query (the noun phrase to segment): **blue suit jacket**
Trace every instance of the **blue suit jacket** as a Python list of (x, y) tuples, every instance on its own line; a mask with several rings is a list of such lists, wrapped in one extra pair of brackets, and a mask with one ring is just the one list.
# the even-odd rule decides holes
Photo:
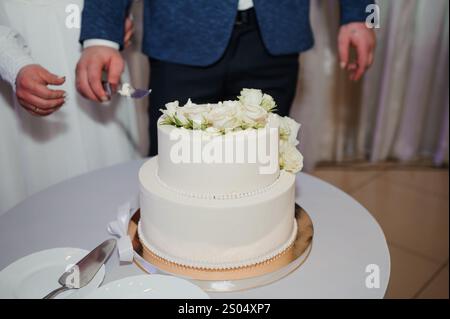
[[(222, 56), (228, 44), (237, 12), (238, 0), (144, 0), (144, 27), (143, 50), (147, 55), (164, 61), (199, 66), (206, 66), (214, 63)], [(310, 0), (253, 0), (264, 44), (269, 52), (274, 55), (298, 53), (306, 50), (312, 47), (314, 42), (309, 19)], [(132, 0), (85, 0), (80, 41), (96, 38), (110, 40), (123, 45), (124, 25), (125, 15)], [(366, 6), (374, 2), (370, 0), (340, 0), (341, 16), (341, 24), (358, 21), (365, 21), (367, 15), (365, 11)]]

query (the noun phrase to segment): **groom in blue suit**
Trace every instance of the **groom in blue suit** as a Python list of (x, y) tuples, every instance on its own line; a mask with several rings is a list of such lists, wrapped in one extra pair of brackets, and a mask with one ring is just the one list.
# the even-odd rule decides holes
[[(310, 0), (145, 0), (143, 51), (150, 58), (151, 72), (151, 89), (149, 115), (150, 155), (157, 155), (156, 122), (165, 103), (176, 100), (183, 104), (190, 96), (195, 103), (205, 103), (236, 98), (242, 88), (259, 88), (273, 96), (278, 104), (277, 108), (280, 115), (288, 115), (295, 94), (299, 67), (298, 58), (300, 53), (312, 47), (314, 42), (309, 20)], [(84, 97), (96, 101), (106, 101), (108, 97), (101, 84), (102, 71), (107, 70), (108, 80), (115, 88), (119, 83), (124, 64), (120, 51), (123, 47), (124, 23), (132, 0), (85, 0), (80, 41), (85, 47), (77, 67), (77, 88)], [(358, 80), (372, 63), (375, 38), (373, 31), (367, 28), (365, 21), (367, 16), (366, 7), (374, 2), (370, 0), (340, 0), (341, 24), (338, 40), (341, 66), (349, 71), (351, 80)], [(349, 48), (354, 46), (358, 55), (356, 61), (349, 61)]]

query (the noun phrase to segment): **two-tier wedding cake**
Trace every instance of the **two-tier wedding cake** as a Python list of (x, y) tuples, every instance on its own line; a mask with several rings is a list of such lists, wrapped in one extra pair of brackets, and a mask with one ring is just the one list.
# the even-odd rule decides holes
[(143, 245), (155, 255), (164, 260), (183, 266), (206, 269), (229, 269), (255, 265), (280, 255), (292, 245), (297, 235), (297, 224), (294, 216), (295, 204), (295, 173), (301, 170), (303, 158), (297, 149), (297, 135), (300, 125), (290, 118), (283, 118), (272, 112), (277, 106), (271, 96), (254, 89), (244, 89), (237, 101), (220, 102), (216, 104), (198, 105), (189, 101), (185, 106), (179, 106), (178, 102), (168, 103), (158, 123), (158, 156), (147, 161), (139, 171), (141, 216), (138, 228), (139, 237)]

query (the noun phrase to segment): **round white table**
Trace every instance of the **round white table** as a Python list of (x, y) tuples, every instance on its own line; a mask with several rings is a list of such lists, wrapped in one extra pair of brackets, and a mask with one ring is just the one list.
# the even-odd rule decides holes
[[(304, 264), (288, 276), (270, 285), (244, 291), (225, 293), (209, 293), (214, 298), (383, 298), (389, 281), (390, 271), (390, 258), (387, 244), (382, 230), (368, 211), (347, 194), (329, 184), (307, 174), (299, 174), (297, 180), (297, 201), (308, 213), (312, 219), (315, 231), (311, 253)], [(138, 171), (144, 160), (139, 160), (118, 165), (103, 169), (65, 181), (30, 197), (0, 217), (0, 270), (19, 258), (37, 251), (57, 247), (77, 247), (90, 250), (110, 235), (106, 232), (106, 225), (116, 218), (117, 207), (138, 193)], [(133, 264), (121, 265), (116, 252), (106, 265), (107, 273), (104, 283), (131, 275), (142, 274), (141, 270)]]

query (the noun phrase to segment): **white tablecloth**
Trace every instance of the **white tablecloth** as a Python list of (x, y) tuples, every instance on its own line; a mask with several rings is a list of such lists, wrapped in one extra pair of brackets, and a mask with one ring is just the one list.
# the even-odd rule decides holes
[[(386, 241), (381, 229), (369, 212), (351, 197), (335, 187), (307, 174), (299, 174), (297, 181), (297, 201), (309, 214), (313, 221), (315, 232), (312, 250), (306, 262), (298, 269), (278, 282), (262, 287), (245, 291), (229, 293), (212, 293), (211, 297), (224, 298), (383, 298), (388, 284), (390, 272), (390, 257)], [(106, 230), (107, 223), (116, 217), (117, 207), (138, 193), (137, 172), (143, 161), (133, 161), (93, 172), (61, 183), (31, 197), (0, 217), (0, 270), (20, 257), (40, 250), (57, 247), (75, 247), (91, 249), (106, 238), (110, 237)], [(132, 275), (143, 273), (134, 265), (120, 265), (116, 253), (107, 263), (106, 282)], [(366, 280), (373, 270), (367, 265), (375, 265), (379, 271), (379, 287), (367, 288)]]

